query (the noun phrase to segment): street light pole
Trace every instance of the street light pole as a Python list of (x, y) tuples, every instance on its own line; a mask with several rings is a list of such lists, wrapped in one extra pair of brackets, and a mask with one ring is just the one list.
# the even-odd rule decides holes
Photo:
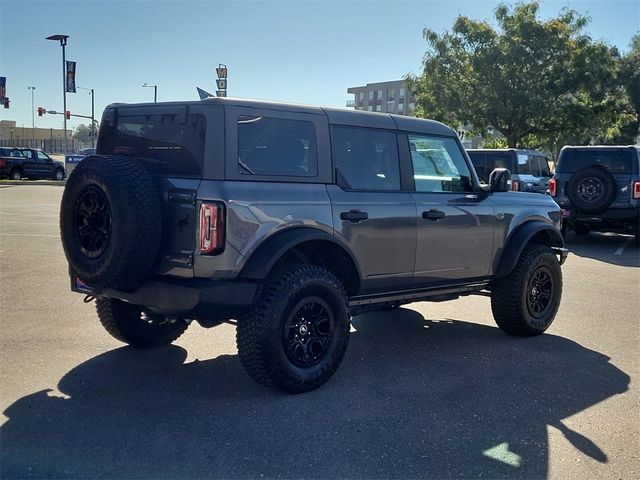
[(62, 48), (63, 81), (63, 103), (64, 135), (65, 154), (68, 153), (67, 129), (66, 114), (67, 109), (66, 108), (66, 55), (65, 48), (67, 44), (68, 35), (53, 35), (45, 39), (54, 41), (58, 40)]
[(92, 148), (96, 147), (95, 146), (95, 119), (94, 112), (95, 114), (94, 103), (94, 90), (92, 87), (91, 89), (77, 86), (79, 87), (76, 88), (90, 91), (91, 97), (92, 106), (91, 109), (91, 123), (90, 130), (91, 134)]
[(154, 103), (157, 103), (157, 85), (150, 85), (146, 83), (141, 86), (143, 87), (149, 87), (149, 88), (153, 87), (154, 89)]
[[(28, 88), (31, 92), (32, 104), (32, 142), (35, 143), (35, 113), (34, 94), (35, 86), (28, 86)], [(32, 146), (34, 146), (33, 143)]]

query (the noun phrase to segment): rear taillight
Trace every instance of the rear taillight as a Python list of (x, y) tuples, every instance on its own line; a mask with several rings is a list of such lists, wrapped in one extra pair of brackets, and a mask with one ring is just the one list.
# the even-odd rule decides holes
[(216, 253), (222, 250), (224, 246), (224, 222), (222, 206), (216, 204), (202, 203), (200, 209), (200, 254), (209, 254)]
[(557, 180), (552, 178), (552, 179), (549, 180), (548, 187), (549, 192), (551, 196), (555, 197), (557, 194)]
[(640, 199), (640, 181), (634, 181), (633, 184), (633, 199)]
[(512, 191), (520, 191), (520, 182), (516, 180), (512, 181)]
[(0, 160), (0, 167), (4, 167), (6, 163), (5, 160), (1, 159)]

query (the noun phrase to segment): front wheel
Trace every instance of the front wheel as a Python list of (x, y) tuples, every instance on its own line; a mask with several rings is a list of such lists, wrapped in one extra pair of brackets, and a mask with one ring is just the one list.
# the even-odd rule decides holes
[(101, 323), (110, 335), (122, 342), (138, 348), (151, 348), (169, 345), (184, 333), (189, 324), (184, 320), (177, 318), (169, 318), (154, 314), (141, 311), (139, 307), (115, 299), (105, 298), (97, 298), (96, 303), (97, 314)]
[(499, 328), (506, 332), (514, 335), (527, 336), (539, 335), (549, 328), (555, 317), (560, 303), (562, 292), (562, 274), (559, 262), (551, 248), (543, 245), (533, 244), (526, 246), (515, 268), (507, 277), (495, 281), (492, 287), (491, 305), (494, 318)]
[(237, 346), (242, 365), (253, 379), (266, 386), (274, 386), (291, 393), (299, 393), (314, 390), (327, 381), (334, 373), (343, 359), (348, 343), (350, 315), (346, 293), (340, 282), (331, 272), (317, 266), (301, 265), (282, 270), (271, 276), (252, 311), (238, 322), (237, 335)]
[(58, 169), (54, 172), (53, 179), (56, 181), (61, 181), (64, 177), (64, 173), (62, 170)]

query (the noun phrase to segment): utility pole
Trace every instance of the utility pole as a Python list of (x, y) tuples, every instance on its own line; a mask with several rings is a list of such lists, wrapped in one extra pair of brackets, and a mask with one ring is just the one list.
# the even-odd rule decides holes
[(37, 147), (37, 143), (35, 146), (35, 116), (35, 111), (34, 96), (35, 86), (28, 86), (28, 88), (31, 92), (32, 106), (32, 142), (33, 142), (31, 146), (33, 147)]
[(66, 57), (65, 48), (67, 44), (68, 35), (53, 35), (45, 39), (54, 41), (59, 40), (62, 50), (63, 79), (63, 111), (65, 112), (64, 119), (64, 136), (65, 154), (68, 153), (67, 129), (66, 114), (67, 109), (66, 106)]

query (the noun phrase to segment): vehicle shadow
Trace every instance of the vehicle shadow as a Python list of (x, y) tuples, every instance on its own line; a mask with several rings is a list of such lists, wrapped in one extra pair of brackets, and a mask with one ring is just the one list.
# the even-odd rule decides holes
[(9, 421), (0, 429), (2, 478), (398, 478), (484, 477), (489, 478), (545, 478), (548, 465), (548, 426), (559, 429), (574, 447), (599, 462), (607, 462), (607, 454), (589, 439), (565, 426), (561, 420), (628, 389), (629, 377), (613, 365), (606, 356), (563, 338), (549, 334), (529, 339), (510, 337), (495, 328), (457, 320), (431, 321), (410, 309), (356, 316), (348, 354), (334, 378), (318, 390), (304, 395), (287, 395), (259, 386), (245, 375), (235, 354), (186, 363), (186, 350), (175, 346), (147, 352), (123, 347), (92, 358), (68, 372), (58, 384), (60, 393), (44, 390), (23, 397), (4, 411)]
[(626, 235), (610, 233), (592, 232), (587, 235), (576, 235), (571, 232), (566, 235), (565, 242), (566, 246), (572, 254), (582, 257), (590, 258), (615, 265), (630, 267), (640, 267), (640, 250), (635, 245), (633, 235)]

